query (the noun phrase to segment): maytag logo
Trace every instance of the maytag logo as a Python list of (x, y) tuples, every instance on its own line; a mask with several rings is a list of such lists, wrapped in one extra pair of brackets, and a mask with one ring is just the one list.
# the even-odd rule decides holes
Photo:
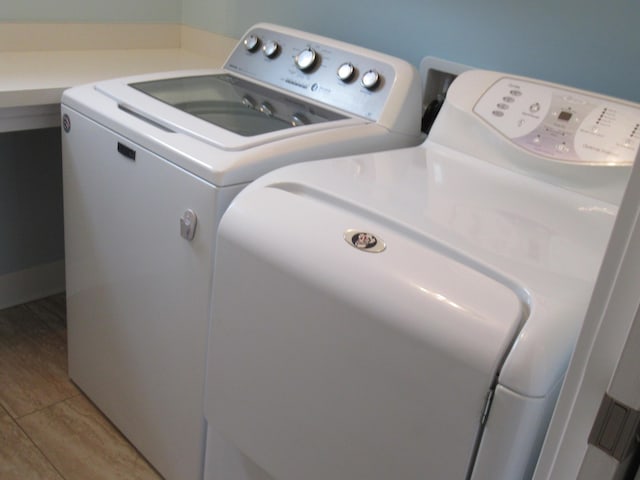
[(378, 237), (371, 233), (352, 229), (350, 229), (344, 232), (344, 238), (346, 242), (358, 250), (373, 253), (380, 253), (386, 249), (385, 243)]

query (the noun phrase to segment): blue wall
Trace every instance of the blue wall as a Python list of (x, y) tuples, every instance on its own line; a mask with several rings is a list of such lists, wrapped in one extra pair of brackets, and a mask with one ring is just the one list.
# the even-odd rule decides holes
[(86, 0), (23, 0), (4, 3), (0, 12), (0, 21), (87, 22), (139, 22), (182, 23), (237, 38), (253, 24), (262, 21), (274, 22), (351, 42), (404, 58), (417, 65), (422, 57), (431, 55), (474, 66), (525, 75), (570, 85), (640, 102), (640, 2), (636, 0), (377, 0), (345, 2), (341, 0)]
[(371, 0), (367, 2), (335, 0), (182, 0), (182, 23), (238, 38), (254, 23), (268, 21), (348, 41), (404, 58), (417, 65), (422, 57), (431, 55), (474, 66), (519, 74), (561, 83), (640, 102), (640, 2), (636, 0), (536, 0)]

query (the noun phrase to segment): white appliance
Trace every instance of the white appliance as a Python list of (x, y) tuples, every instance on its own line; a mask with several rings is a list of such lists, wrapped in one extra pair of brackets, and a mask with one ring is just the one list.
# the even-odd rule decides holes
[(358, 153), (420, 143), (421, 89), (417, 70), (402, 60), (326, 38), (273, 25), (260, 24), (250, 29), (220, 70), (165, 73), (105, 81), (68, 90), (62, 98), (69, 376), (167, 479), (186, 480), (202, 478), (205, 431), (202, 402), (211, 293), (212, 263), (217, 222), (232, 198), (249, 182), (275, 167), (330, 155)]
[(512, 480), (530, 477), (591, 293), (629, 171), (640, 142), (640, 106), (547, 83), (482, 71), (467, 71), (454, 81), (426, 142), (417, 147), (289, 166), (264, 176), (242, 192), (223, 216), (218, 234), (205, 406), (208, 431), (206, 480), (435, 479)]

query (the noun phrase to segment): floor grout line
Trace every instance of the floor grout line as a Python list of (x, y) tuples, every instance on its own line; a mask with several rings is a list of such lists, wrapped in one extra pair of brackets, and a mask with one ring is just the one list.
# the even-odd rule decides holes
[[(100, 428), (103, 423), (116, 432), (118, 438), (113, 445), (118, 448), (125, 444), (134, 452), (127, 465), (118, 462), (118, 458), (105, 453), (105, 444), (97, 450), (86, 450), (79, 444), (79, 451), (83, 452), (83, 459), (87, 458), (87, 452), (104, 462), (100, 472), (111, 472), (116, 478), (127, 478), (128, 473), (135, 474), (136, 478), (162, 478), (155, 469), (123, 434), (79, 388), (68, 376), (68, 357), (63, 375), (59, 377), (61, 386), (65, 380), (75, 387), (71, 391), (63, 391), (64, 398), (42, 396), (44, 402), (30, 403), (31, 412), (13, 415), (12, 410), (0, 403), (1, 415), (6, 415), (12, 422), (6, 422), (23, 435), (25, 448), (29, 450), (33, 449), (33, 455), (42, 457), (37, 461), (50, 470), (49, 476), (56, 474), (60, 480), (69, 480), (79, 478), (75, 466), (71, 467), (69, 461), (77, 455), (75, 448), (59, 447), (59, 441), (46, 436), (41, 438), (42, 432), (49, 428), (45, 420), (43, 428), (42, 421), (50, 416), (57, 417), (58, 413), (66, 411), (66, 406), (61, 406), (61, 410), (55, 407), (82, 398), (87, 400), (100, 418), (97, 424)], [(11, 330), (16, 334), (15, 341), (25, 338), (31, 342), (35, 334), (40, 335), (44, 332), (46, 339), (52, 333), (63, 337), (66, 343), (66, 312), (60, 298), (42, 301), (35, 300), (33, 308), (26, 304), (16, 306), (19, 310), (6, 319), (7, 323), (24, 319), (30, 323)], [(63, 369), (61, 357), (56, 357), (56, 365)], [(10, 403), (17, 399), (9, 396)], [(32, 472), (28, 466), (26, 472)]]
[[(40, 446), (35, 442), (31, 436), (20, 424), (17, 420), (13, 419), (12, 420), (15, 424), (23, 433), (29, 441), (32, 446), (39, 452), (55, 472), (59, 475), (62, 480), (66, 480), (66, 478), (60, 470), (56, 466), (46, 454), (44, 450), (40, 448)], [(55, 403), (60, 403), (59, 401)]]
[(43, 406), (23, 415), (14, 417), (10, 413), (9, 415), (14, 421), (20, 420), (35, 414), (43, 411), (57, 405), (61, 403), (67, 402), (67, 401), (77, 397), (83, 395), (81, 391), (77, 393), (56, 401), (47, 405)]

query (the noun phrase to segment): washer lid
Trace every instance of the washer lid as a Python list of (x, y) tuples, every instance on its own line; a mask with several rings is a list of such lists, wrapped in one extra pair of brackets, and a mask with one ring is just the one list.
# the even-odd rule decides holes
[(319, 107), (230, 74), (211, 74), (207, 75), (191, 76), (132, 83), (128, 84), (133, 88), (189, 114), (237, 134), (248, 137), (299, 126), (320, 123), (347, 118), (344, 115)]
[(95, 85), (95, 89), (115, 101), (120, 109), (146, 121), (169, 132), (178, 132), (220, 149), (230, 151), (244, 150), (310, 132), (331, 129), (341, 125), (363, 124), (368, 122), (362, 119), (357, 119), (272, 88), (242, 78), (222, 70), (188, 71), (144, 75), (104, 81)]

